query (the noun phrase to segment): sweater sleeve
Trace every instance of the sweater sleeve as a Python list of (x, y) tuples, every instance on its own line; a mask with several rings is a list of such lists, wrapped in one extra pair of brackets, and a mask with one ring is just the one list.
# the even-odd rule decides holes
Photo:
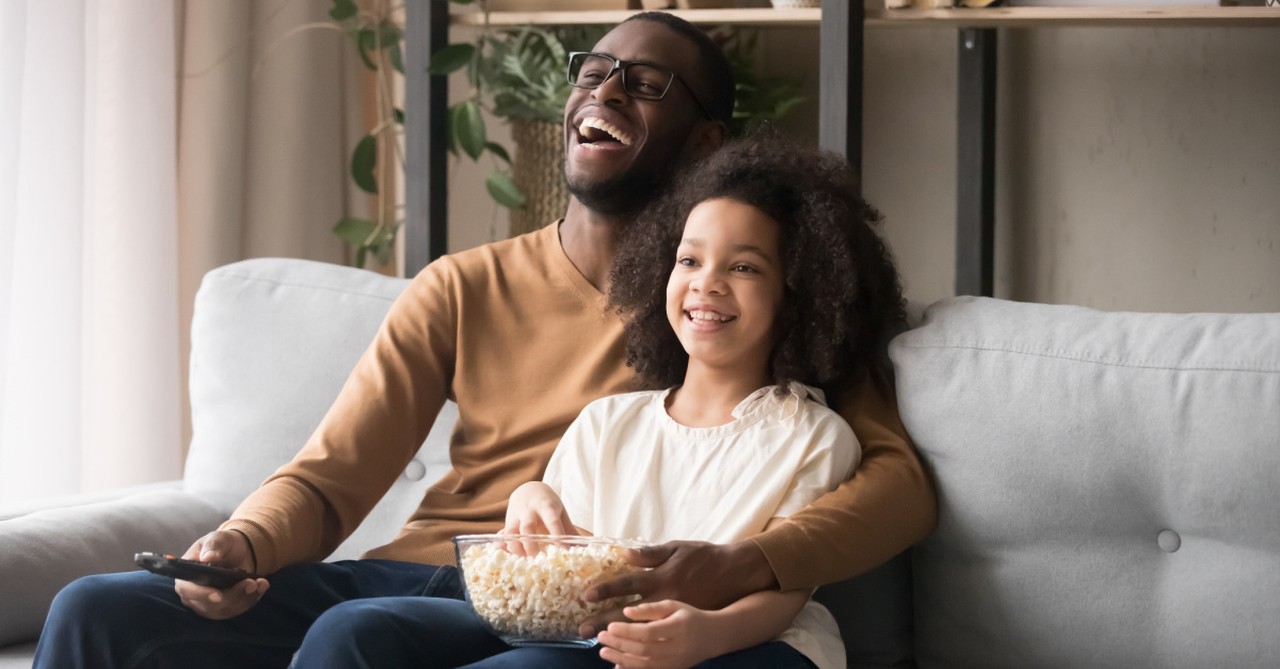
[(839, 411), (852, 428), (862, 448), (862, 458), (852, 478), (755, 538), (783, 590), (809, 589), (852, 577), (878, 566), (926, 536), (935, 527), (937, 514), (935, 491), (909, 441), (891, 393), (868, 378), (842, 397)]
[(274, 473), (260, 488), (245, 499), (221, 529), (234, 529), (246, 534), (254, 551), (259, 573), (268, 574), (293, 563), (323, 559), (351, 534), (397, 478), (420, 447), (449, 393), (456, 351), (456, 300), (446, 258), (424, 269), (393, 304), (373, 340), (357, 364), (328, 413), (297, 456)]

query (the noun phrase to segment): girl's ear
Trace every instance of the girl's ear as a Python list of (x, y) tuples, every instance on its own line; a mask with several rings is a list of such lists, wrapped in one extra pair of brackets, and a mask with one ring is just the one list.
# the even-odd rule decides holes
[(725, 143), (729, 135), (727, 126), (722, 121), (699, 121), (691, 134), (685, 150), (693, 159), (700, 160), (715, 152)]

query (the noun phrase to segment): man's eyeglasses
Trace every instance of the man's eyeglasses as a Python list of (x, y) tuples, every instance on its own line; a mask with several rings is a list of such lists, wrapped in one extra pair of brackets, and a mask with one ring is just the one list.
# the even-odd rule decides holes
[(628, 96), (642, 100), (659, 101), (663, 99), (674, 81), (679, 80), (686, 88), (700, 110), (708, 120), (714, 120), (691, 87), (676, 73), (651, 63), (640, 61), (623, 61), (605, 54), (586, 52), (570, 52), (568, 56), (567, 78), (570, 84), (576, 87), (590, 90), (598, 88), (616, 72), (620, 72), (623, 89)]

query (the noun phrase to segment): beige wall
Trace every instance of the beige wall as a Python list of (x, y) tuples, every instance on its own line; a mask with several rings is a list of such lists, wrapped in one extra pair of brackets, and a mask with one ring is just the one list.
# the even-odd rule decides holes
[[(1045, 28), (1000, 31), (996, 294), (1001, 297), (1111, 309), (1183, 311), (1280, 311), (1280, 28)], [(867, 30), (864, 137), (864, 193), (886, 216), (886, 234), (895, 250), (910, 299), (928, 302), (952, 293), (954, 265), (956, 31), (947, 29), (880, 29)], [(482, 186), (484, 171), (463, 160), (451, 174), (450, 248), (466, 248), (505, 235), (506, 213), (494, 210)], [(772, 68), (803, 70), (816, 99), (817, 62), (816, 29), (771, 29), (762, 35), (764, 61)], [(811, 101), (786, 125), (798, 135), (816, 143), (816, 105)]]

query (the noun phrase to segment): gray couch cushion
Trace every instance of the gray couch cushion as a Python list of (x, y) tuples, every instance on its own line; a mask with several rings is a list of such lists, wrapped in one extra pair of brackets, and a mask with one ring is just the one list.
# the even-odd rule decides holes
[(1280, 658), (1280, 642), (1274, 633), (1280, 614), (1280, 315), (1106, 313), (1075, 307), (1023, 304), (980, 298), (954, 298), (931, 306), (922, 327), (898, 337), (891, 345), (903, 418), (938, 486), (941, 519), (937, 532), (914, 550), (916, 656), (923, 666), (1027, 667), (1264, 666)]
[(220, 512), (196, 497), (176, 489), (148, 491), (109, 501), (38, 511), (0, 523), (0, 645), (34, 639), (42, 627), (50, 602), (61, 588), (80, 575), (135, 570), (131, 559), (135, 552), (147, 550), (169, 550), (171, 546), (185, 547), (224, 518)]

